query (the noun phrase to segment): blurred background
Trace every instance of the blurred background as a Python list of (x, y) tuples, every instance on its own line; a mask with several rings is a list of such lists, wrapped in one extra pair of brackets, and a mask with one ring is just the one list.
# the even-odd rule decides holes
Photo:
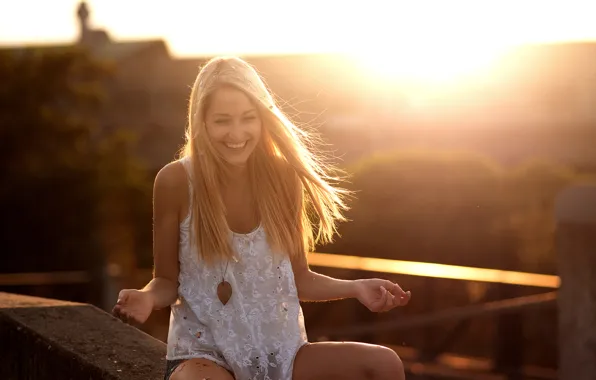
[[(256, 66), (288, 115), (299, 125), (320, 135), (328, 150), (351, 176), (346, 186), (358, 192), (336, 242), (317, 250), (335, 256), (313, 255), (314, 270), (342, 278), (381, 276), (396, 281), (414, 294), (409, 306), (384, 314), (372, 314), (354, 300), (303, 305), (311, 340), (348, 339), (391, 345), (406, 359), (436, 365), (437, 370), (461, 375), (505, 373), (512, 378), (552, 379), (557, 368), (557, 313), (549, 297), (541, 308), (520, 307), (508, 313), (490, 312), (491, 302), (545, 295), (559, 287), (554, 246), (553, 199), (561, 189), (575, 183), (595, 182), (596, 174), (596, 26), (590, 1), (385, 1), (349, 2), (308, 0), (295, 2), (265, 0), (213, 2), (199, 1), (142, 2), (130, 1), (21, 0), (0, 3), (0, 216), (0, 291), (91, 303), (109, 311), (122, 287), (142, 287), (152, 276), (152, 180), (159, 169), (173, 159), (182, 144), (190, 88), (201, 65), (214, 54), (237, 54)], [(155, 313), (142, 329), (162, 341), (167, 338), (168, 309)], [(398, 261), (353, 261), (354, 256)]]

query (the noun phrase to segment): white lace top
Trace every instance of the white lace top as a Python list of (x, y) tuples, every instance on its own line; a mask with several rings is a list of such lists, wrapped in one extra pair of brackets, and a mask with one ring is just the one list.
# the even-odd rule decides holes
[[(303, 314), (299, 301), (291, 264), (287, 256), (273, 255), (267, 241), (264, 229), (260, 226), (249, 234), (229, 233), (239, 261), (230, 261), (226, 270), (226, 262), (213, 266), (204, 265), (199, 258), (193, 241), (190, 215), (180, 224), (179, 257), (180, 266), (179, 281), (179, 300), (171, 308), (170, 322), (166, 356), (168, 360), (195, 358), (207, 358), (233, 372), (236, 380), (291, 380), (293, 361), (299, 348), (307, 342)], [(230, 299), (225, 306), (218, 299), (216, 290), (224, 272), (226, 281), (230, 283), (233, 291)], [(189, 173), (188, 166), (191, 161), (183, 160), (183, 164)]]

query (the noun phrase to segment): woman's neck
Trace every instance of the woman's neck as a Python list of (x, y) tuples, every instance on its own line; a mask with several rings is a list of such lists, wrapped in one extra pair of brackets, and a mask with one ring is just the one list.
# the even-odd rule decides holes
[(224, 182), (226, 186), (233, 187), (244, 187), (249, 185), (250, 181), (250, 177), (249, 172), (248, 165), (239, 166), (235, 165), (229, 165), (226, 169), (223, 176)]

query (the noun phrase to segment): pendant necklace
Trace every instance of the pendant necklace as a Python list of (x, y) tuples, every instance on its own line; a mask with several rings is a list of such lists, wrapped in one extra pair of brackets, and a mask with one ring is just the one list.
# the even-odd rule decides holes
[(232, 287), (229, 282), (225, 280), (225, 275), (227, 272), (229, 262), (229, 258), (226, 262), (225, 270), (222, 271), (222, 278), (221, 282), (217, 285), (217, 296), (220, 301), (224, 305), (226, 305), (230, 299), (232, 295)]

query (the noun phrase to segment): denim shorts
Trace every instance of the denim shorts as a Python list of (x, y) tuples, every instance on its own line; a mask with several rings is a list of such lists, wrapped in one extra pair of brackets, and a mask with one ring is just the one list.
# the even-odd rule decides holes
[(179, 365), (186, 361), (186, 359), (179, 359), (175, 360), (167, 360), (166, 363), (166, 369), (165, 373), (164, 380), (169, 380), (172, 374), (176, 369)]

